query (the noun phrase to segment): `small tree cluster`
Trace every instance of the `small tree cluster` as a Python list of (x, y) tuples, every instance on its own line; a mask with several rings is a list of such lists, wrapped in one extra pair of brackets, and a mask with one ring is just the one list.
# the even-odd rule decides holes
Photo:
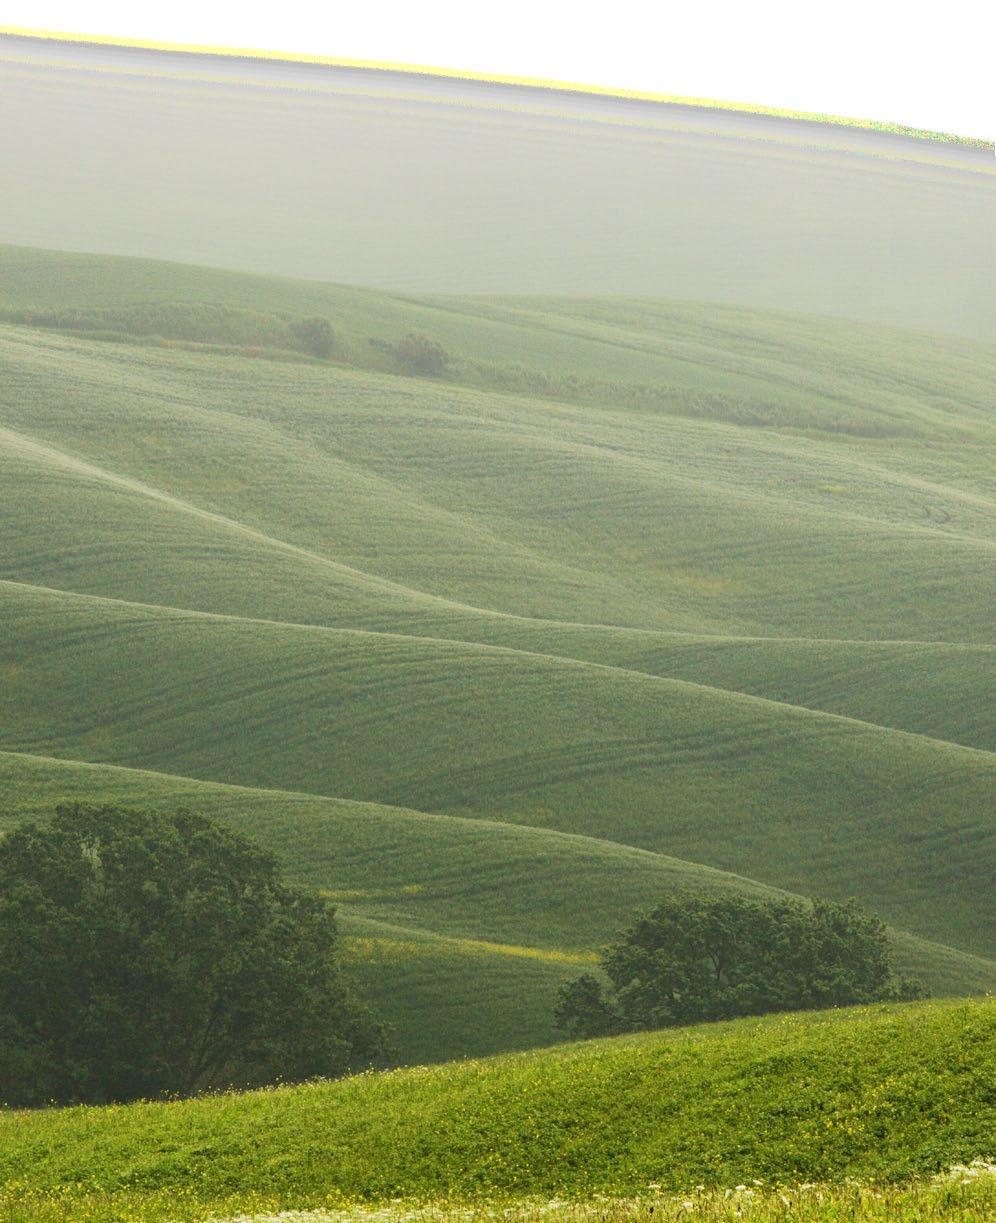
[(383, 1051), (383, 1030), (352, 997), (339, 972), (334, 911), (322, 897), (282, 884), (276, 860), (237, 833), (193, 813), (161, 814), (67, 805), (48, 826), (23, 824), (0, 842), (0, 1102), (14, 1106), (77, 1102), (100, 1103), (335, 1075), (379, 1061)]
[(420, 333), (408, 333), (390, 346), (390, 350), (403, 367), (410, 372), (423, 376), (438, 377), (445, 373), (450, 361), (449, 355), (441, 344)]
[(297, 318), (202, 303), (138, 303), (126, 306), (82, 309), (6, 311), (7, 316), (32, 326), (127, 337), (148, 337), (169, 341), (257, 349), (290, 350), (326, 359), (333, 355), (336, 345), (336, 335), (328, 319), (321, 316)]
[(555, 1021), (575, 1037), (589, 1037), (781, 1011), (812, 1009), (922, 996), (920, 986), (894, 977), (884, 924), (855, 905), (816, 900), (812, 905), (731, 895), (674, 894), (635, 921), (602, 955), (601, 965), (610, 987), (589, 973), (562, 988), (558, 998)]
[(302, 350), (314, 356), (325, 359), (332, 357), (335, 347), (335, 334), (328, 319), (320, 316), (314, 316), (297, 320), (291, 324), (291, 331)]

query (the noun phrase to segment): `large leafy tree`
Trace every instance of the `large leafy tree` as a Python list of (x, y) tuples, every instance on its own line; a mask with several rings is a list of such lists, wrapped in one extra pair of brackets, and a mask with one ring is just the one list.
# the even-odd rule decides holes
[(51, 824), (23, 824), (0, 842), (0, 1102), (20, 1106), (76, 1101), (98, 1103), (336, 1075), (379, 1060), (383, 1051), (383, 1030), (350, 995), (338, 969), (335, 912), (322, 897), (283, 884), (276, 859), (237, 833), (194, 813), (161, 814), (74, 805), (59, 808)]
[(741, 896), (674, 893), (650, 912), (642, 915), (603, 954), (601, 963), (609, 988), (589, 973), (562, 988), (558, 998), (556, 1022), (575, 1036), (593, 1036), (789, 1010), (822, 1008), (921, 995), (918, 985), (894, 977), (884, 924), (852, 903), (817, 901), (810, 905), (775, 899), (764, 900)]

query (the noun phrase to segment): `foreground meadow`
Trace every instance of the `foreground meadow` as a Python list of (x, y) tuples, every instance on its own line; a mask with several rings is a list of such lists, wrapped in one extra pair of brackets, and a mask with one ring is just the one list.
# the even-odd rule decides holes
[(181, 1223), (260, 1216), (344, 1218), (459, 1220), (490, 1211), (499, 1217), (595, 1220), (699, 1217), (704, 1219), (985, 1218), (992, 1201), (992, 1181), (974, 1161), (992, 1155), (992, 1084), (996, 1077), (996, 1003), (984, 1001), (904, 1004), (747, 1020), (569, 1045), (544, 1051), (356, 1076), (347, 1080), (174, 1102), (8, 1113), (0, 1118), (0, 1218), (12, 1221)]
[(851, 1182), (843, 1184), (755, 1185), (709, 1190), (699, 1187), (679, 1195), (659, 1193), (651, 1186), (645, 1194), (625, 1198), (599, 1197), (582, 1201), (536, 1200), (453, 1205), (444, 1202), (396, 1201), (380, 1207), (341, 1204), (313, 1210), (272, 1210), (262, 1201), (248, 1203), (243, 1195), (234, 1195), (236, 1215), (203, 1214), (196, 1200), (186, 1200), (171, 1193), (80, 1197), (75, 1191), (19, 1194), (15, 1189), (0, 1196), (0, 1217), (9, 1223), (178, 1223), (182, 1220), (199, 1223), (535, 1223), (783, 1223), (829, 1223), (860, 1220), (869, 1223), (928, 1223), (939, 1219), (955, 1223), (985, 1223), (996, 1213), (996, 1166), (980, 1158), (928, 1179), (897, 1185)]

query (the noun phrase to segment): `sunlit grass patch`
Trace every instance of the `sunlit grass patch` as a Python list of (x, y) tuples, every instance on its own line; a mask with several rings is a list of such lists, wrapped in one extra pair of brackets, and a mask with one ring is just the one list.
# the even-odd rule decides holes
[(216, 1223), (662, 1223), (845, 1223), (930, 1223), (934, 1220), (979, 1223), (989, 1220), (996, 1209), (996, 1179), (989, 1164), (986, 1171), (965, 1179), (943, 1177), (900, 1185), (846, 1184), (766, 1185), (758, 1183), (711, 1191), (698, 1186), (682, 1194), (662, 1194), (653, 1190), (629, 1198), (598, 1197), (582, 1201), (534, 1200), (456, 1206), (434, 1202), (399, 1202), (377, 1207), (352, 1206), (312, 1211), (280, 1211), (236, 1215)]
[(250, 1093), (207, 1096), (185, 1101), (0, 1114), (0, 1184), (9, 1202), (76, 1196), (90, 1204), (175, 1190), (177, 1219), (266, 1211), (437, 1202), (460, 1204), (644, 1199), (648, 1192), (668, 1202), (699, 1184), (711, 1204), (718, 1188), (733, 1187), (747, 1203), (775, 1185), (900, 1184), (957, 1166), (940, 1187), (978, 1196), (989, 1172), (973, 1161), (992, 1139), (988, 1111), (993, 1076), (996, 1005), (991, 1001), (882, 1006), (715, 1024), (480, 1060), (469, 1060)]
[(585, 1199), (502, 1199), (465, 1204), (434, 1200), (398, 1200), (376, 1205), (340, 1202), (301, 1209), (268, 1206), (264, 1199), (251, 1193), (231, 1195), (227, 1205), (220, 1200), (209, 1208), (180, 1192), (92, 1194), (83, 1186), (67, 1186), (64, 1192), (20, 1192), (15, 1185), (0, 1192), (0, 1218), (6, 1223), (697, 1223), (934, 1223), (988, 1223), (996, 1209), (996, 1167), (982, 1158), (931, 1178), (894, 1185), (849, 1181), (842, 1184), (752, 1184), (717, 1190), (698, 1186), (681, 1193), (664, 1193), (654, 1186), (629, 1197), (598, 1195)]

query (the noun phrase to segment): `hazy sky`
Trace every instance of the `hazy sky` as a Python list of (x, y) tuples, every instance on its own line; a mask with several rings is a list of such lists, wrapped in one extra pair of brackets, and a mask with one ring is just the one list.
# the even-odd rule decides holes
[(798, 0), (613, 0), (595, 5), (579, 0), (358, 0), (351, 4), (298, 0), (230, 3), (190, 0), (136, 3), (132, 0), (13, 0), (0, 4), (0, 25), (178, 42), (236, 46), (370, 60), (425, 64), (468, 71), (547, 78), (648, 91), (754, 103), (898, 122), (992, 139), (996, 134), (996, 91), (991, 40), (982, 28), (983, 0), (948, 0), (930, 5), (919, 0), (834, 0), (833, 4), (805, 5)]

